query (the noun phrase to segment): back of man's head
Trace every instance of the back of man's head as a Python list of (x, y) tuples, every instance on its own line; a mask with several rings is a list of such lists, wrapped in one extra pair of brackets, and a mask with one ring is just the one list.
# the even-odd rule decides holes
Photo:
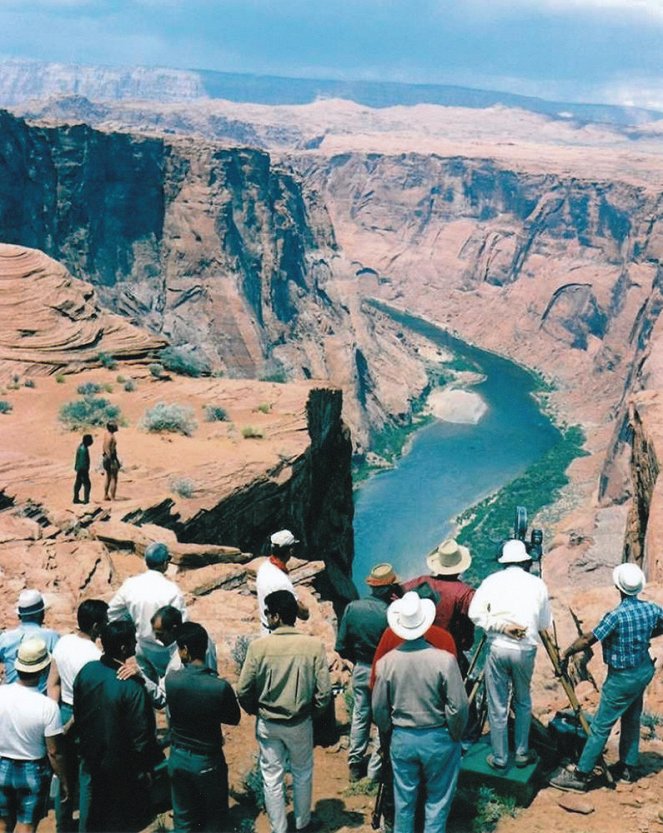
[(180, 610), (171, 605), (167, 605), (158, 609), (153, 615), (151, 619), (151, 623), (153, 627), (160, 619), (161, 629), (170, 632), (179, 629), (182, 624), (182, 614)]
[(298, 607), (297, 601), (294, 595), (288, 590), (278, 590), (268, 595), (265, 599), (265, 606), (269, 614), (274, 616), (278, 615), (282, 623), (289, 626), (294, 626), (297, 617)]
[(146, 547), (144, 558), (148, 569), (165, 571), (170, 559), (169, 551), (167, 546), (160, 542), (154, 542)]
[(84, 633), (91, 635), (96, 626), (98, 629), (106, 623), (107, 619), (108, 604), (105, 601), (97, 599), (89, 599), (82, 602), (79, 606), (77, 612), (77, 621), (79, 629)]
[(209, 638), (205, 628), (200, 624), (193, 622), (184, 622), (178, 630), (176, 640), (178, 648), (185, 648), (188, 652), (190, 661), (197, 660), (204, 661), (207, 651)]
[(136, 636), (134, 624), (126, 620), (118, 620), (106, 624), (101, 631), (101, 641), (104, 655), (117, 660), (123, 660), (135, 653)]

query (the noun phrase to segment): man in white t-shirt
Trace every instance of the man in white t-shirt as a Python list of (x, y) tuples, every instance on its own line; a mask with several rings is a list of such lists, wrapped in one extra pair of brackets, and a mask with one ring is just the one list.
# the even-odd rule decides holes
[(495, 771), (505, 771), (508, 766), (508, 738), (507, 725), (510, 699), (515, 715), (514, 743), (515, 747), (514, 763), (518, 767), (524, 767), (536, 761), (536, 755), (529, 747), (529, 734), (531, 722), (531, 683), (537, 647), (540, 642), (539, 632), (551, 628), (552, 618), (548, 592), (542, 579), (530, 574), (532, 560), (522, 540), (511, 539), (502, 546), (502, 554), (498, 561), (504, 569), (487, 577), (477, 589), (468, 611), (469, 618), (486, 632), (489, 648), (485, 668), (485, 682), (492, 751), (485, 760)]
[[(107, 620), (108, 603), (97, 599), (88, 599), (79, 605), (77, 613), (78, 629), (76, 633), (62, 636), (53, 650), (51, 666), (48, 677), (47, 693), (59, 706), (62, 723), (64, 728), (68, 770), (67, 777), (70, 789), (71, 800), (62, 802), (59, 788), (55, 795), (56, 824), (58, 833), (64, 833), (74, 829), (73, 822), (75, 787), (78, 782), (78, 763), (75, 745), (70, 740), (68, 729), (73, 716), (73, 686), (75, 678), (84, 665), (101, 657), (101, 651), (95, 642)], [(80, 803), (82, 808), (86, 807), (89, 800), (85, 783), (81, 788), (82, 798)]]
[[(154, 542), (145, 549), (145, 562), (147, 569), (144, 573), (127, 578), (110, 602), (108, 616), (110, 622), (122, 619), (130, 619), (136, 628), (137, 647), (136, 658), (144, 674), (150, 678), (154, 677), (153, 667), (158, 667), (164, 658), (164, 646), (157, 641), (153, 632), (151, 620), (158, 609), (168, 605), (176, 607), (182, 614), (183, 621), (187, 621), (187, 611), (182, 593), (175, 583), (164, 576), (171, 558), (166, 544)], [(158, 682), (158, 676), (152, 680)]]
[(20, 644), (14, 666), (19, 681), (0, 687), (0, 826), (5, 830), (19, 830), (23, 833), (32, 833), (46, 814), (52, 771), (60, 778), (63, 802), (68, 801), (68, 786), (66, 776), (66, 763), (62, 740), (62, 725), (57, 704), (38, 690), (39, 681), (52, 660), (44, 640), (36, 637), (26, 639)]
[(288, 575), (287, 563), (294, 553), (294, 548), (299, 542), (289, 530), (281, 530), (271, 535), (271, 554), (258, 569), (256, 576), (256, 587), (258, 606), (258, 611), (263, 634), (269, 634), (269, 629), (265, 612), (265, 600), (268, 595), (279, 590), (286, 590), (292, 593), (298, 604), (298, 610), (297, 617), (302, 620), (309, 620), (309, 609), (298, 600), (294, 587)]

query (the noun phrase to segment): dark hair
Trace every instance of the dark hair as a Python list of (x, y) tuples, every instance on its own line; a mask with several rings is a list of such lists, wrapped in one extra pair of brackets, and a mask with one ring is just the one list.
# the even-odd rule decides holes
[(284, 561), (291, 557), (292, 554), (296, 545), (294, 544), (290, 544), (283, 546), (276, 544), (271, 544), (271, 553), (277, 558)]
[(204, 660), (208, 646), (209, 638), (207, 632), (203, 626), (194, 622), (184, 622), (178, 630), (176, 638), (176, 642), (179, 648), (186, 648), (192, 660)]
[(44, 675), (48, 668), (48, 667), (38, 672), (28, 672), (20, 671), (16, 668), (16, 673), (19, 679), (19, 680), (28, 682), (33, 681), (40, 678)]
[(136, 637), (134, 624), (127, 620), (118, 620), (106, 624), (101, 631), (101, 639), (104, 655), (107, 655), (114, 659), (123, 659), (122, 654), (122, 648), (130, 644), (135, 644)]
[(108, 422), (106, 425), (107, 430), (112, 433), (117, 432), (118, 428), (117, 424), (114, 422)]
[(35, 612), (27, 613), (22, 613), (19, 611), (18, 615), (19, 619), (23, 622), (42, 624), (44, 620), (45, 616), (45, 609), (43, 608)]
[(82, 438), (82, 442), (85, 446), (89, 446), (93, 444), (93, 437), (92, 435), (88, 433), (89, 434), (84, 434)]
[(153, 615), (150, 620), (153, 627), (158, 618), (161, 620), (162, 626), (165, 630), (171, 631), (175, 629), (179, 629), (182, 624), (182, 614), (180, 610), (171, 605), (160, 607)]
[(264, 604), (271, 615), (278, 615), (283, 623), (290, 626), (294, 625), (297, 617), (298, 607), (297, 601), (293, 593), (288, 590), (278, 590), (266, 596)]
[(104, 601), (97, 599), (89, 599), (82, 602), (79, 606), (77, 612), (77, 621), (79, 629), (86, 634), (90, 634), (94, 626), (104, 624), (107, 618), (107, 613), (109, 605)]

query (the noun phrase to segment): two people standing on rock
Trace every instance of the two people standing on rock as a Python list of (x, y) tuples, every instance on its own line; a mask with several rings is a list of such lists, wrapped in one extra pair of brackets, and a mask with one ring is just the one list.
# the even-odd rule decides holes
[[(121, 465), (117, 452), (117, 443), (116, 434), (119, 428), (115, 422), (107, 422), (103, 441), (102, 454), (102, 464), (105, 474), (104, 500), (115, 500), (116, 496), (118, 476)], [(88, 504), (90, 500), (91, 487), (90, 472), (90, 448), (95, 440), (91, 434), (85, 433), (76, 451), (74, 466), (76, 477), (74, 485), (73, 504)], [(83, 500), (80, 499), (81, 488), (83, 492)]]

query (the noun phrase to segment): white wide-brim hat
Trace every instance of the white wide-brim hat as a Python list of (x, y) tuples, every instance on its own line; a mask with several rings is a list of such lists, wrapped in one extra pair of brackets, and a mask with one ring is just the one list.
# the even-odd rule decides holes
[(388, 624), (397, 636), (407, 641), (414, 640), (425, 634), (434, 621), (436, 613), (436, 607), (433, 601), (429, 599), (421, 599), (415, 591), (409, 591), (402, 598), (395, 601), (390, 605), (387, 611)]
[(643, 590), (646, 584), (646, 579), (643, 572), (636, 564), (630, 563), (623, 563), (614, 568), (613, 573), (613, 581), (616, 587), (625, 594), (631, 596), (636, 596)]
[(497, 563), (504, 564), (512, 564), (523, 563), (532, 559), (526, 548), (524, 542), (518, 539), (512, 539), (505, 542), (502, 548), (502, 553)]

